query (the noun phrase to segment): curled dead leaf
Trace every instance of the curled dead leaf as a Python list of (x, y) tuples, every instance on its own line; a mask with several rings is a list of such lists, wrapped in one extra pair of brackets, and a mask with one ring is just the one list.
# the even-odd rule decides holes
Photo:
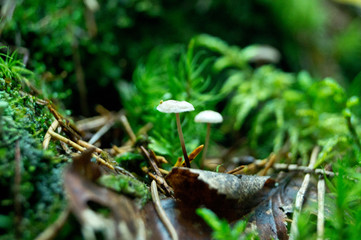
[(255, 206), (264, 199), (263, 198), (269, 189), (274, 186), (274, 181), (268, 177), (264, 177), (245, 175), (241, 175), (237, 176), (229, 174), (186, 168), (173, 168), (171, 172), (167, 175), (166, 179), (173, 188), (174, 189), (175, 197), (180, 200), (184, 204), (195, 207), (204, 206), (216, 212), (218, 216), (224, 217), (230, 219), (230, 220), (239, 218), (249, 212), (251, 208)]

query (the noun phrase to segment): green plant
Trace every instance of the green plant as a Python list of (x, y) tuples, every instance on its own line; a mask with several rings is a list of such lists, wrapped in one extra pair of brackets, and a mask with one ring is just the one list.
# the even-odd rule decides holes
[[(64, 165), (67, 158), (59, 156), (55, 144), (51, 143), (48, 151), (42, 151), (41, 144), (44, 135), (53, 120), (53, 117), (46, 107), (38, 104), (36, 98), (23, 92), (24, 73), (32, 76), (32, 73), (25, 69), (14, 53), (11, 55), (1, 55), (0, 98), (1, 105), (0, 116), (0, 186), (2, 190), (2, 196), (0, 204), (1, 214), (1, 222), (0, 231), (7, 233), (0, 237), (2, 239), (12, 239), (18, 233), (22, 239), (33, 239), (55, 219), (64, 206), (64, 198), (62, 188), (61, 178)], [(15, 189), (15, 153), (18, 148), (20, 152), (20, 168), (21, 182), (17, 193)], [(21, 205), (21, 212), (15, 212), (13, 206), (17, 204)], [(9, 222), (13, 223), (15, 218), (22, 218), (15, 226), (7, 224)], [(14, 193), (20, 196), (20, 202), (16, 203), (14, 199)]]
[[(153, 123), (153, 128), (149, 134), (151, 142), (150, 147), (158, 153), (170, 157), (170, 160), (173, 164), (181, 153), (179, 146), (175, 119), (168, 115), (160, 113), (155, 109), (161, 100), (167, 100), (172, 99), (188, 101), (195, 107), (196, 111), (190, 112), (181, 120), (184, 124), (189, 121), (193, 122), (192, 120), (197, 112), (203, 109), (213, 109), (217, 102), (223, 97), (218, 91), (221, 84), (210, 77), (209, 66), (212, 58), (206, 57), (204, 53), (200, 52), (194, 53), (194, 43), (191, 41), (186, 52), (181, 46), (174, 46), (156, 49), (152, 52), (145, 63), (140, 63), (134, 73), (132, 85), (122, 81), (118, 86), (123, 103), (129, 117), (134, 128), (138, 129), (146, 123)], [(199, 138), (193, 134), (199, 132), (205, 134), (204, 129), (194, 124), (188, 124), (183, 128), (185, 141), (187, 149), (193, 149), (199, 145)]]
[(247, 220), (240, 220), (233, 224), (233, 226), (230, 226), (227, 221), (223, 219), (219, 219), (215, 213), (210, 210), (206, 208), (198, 208), (196, 211), (197, 214), (202, 217), (205, 222), (213, 229), (212, 235), (212, 239), (223, 240), (237, 240), (241, 239), (244, 240), (259, 239), (258, 234), (253, 231), (249, 232), (245, 232), (247, 224)]

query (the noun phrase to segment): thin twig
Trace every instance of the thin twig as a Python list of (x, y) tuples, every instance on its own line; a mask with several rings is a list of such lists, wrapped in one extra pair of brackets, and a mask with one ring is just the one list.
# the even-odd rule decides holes
[(70, 208), (68, 207), (66, 207), (59, 216), (55, 222), (48, 227), (41, 233), (37, 236), (35, 240), (50, 240), (55, 238), (66, 222), (69, 216), (70, 212)]
[(323, 177), (324, 176), (320, 176), (318, 183), (318, 209), (317, 228), (317, 240), (323, 240), (324, 238), (324, 210), (325, 192), (325, 181)]
[(300, 171), (300, 172), (316, 174), (321, 175), (325, 175), (329, 177), (333, 177), (338, 174), (331, 171), (326, 170), (317, 168), (316, 169), (312, 168), (310, 168), (307, 166), (301, 166), (294, 164), (275, 163), (272, 167), (276, 170), (287, 171)]
[(107, 123), (96, 132), (89, 141), (90, 144), (94, 144), (96, 142), (114, 125), (114, 121), (112, 120), (111, 120)]
[(76, 124), (77, 128), (81, 131), (87, 131), (100, 128), (108, 122), (110, 117), (111, 116), (108, 115), (104, 116), (98, 116), (81, 120), (77, 121)]
[(236, 174), (234, 173), (238, 174), (237, 173), (245, 168), (245, 165), (240, 165), (242, 166), (239, 166), (225, 173), (230, 174)]
[[(49, 132), (54, 138), (59, 140), (71, 146), (77, 150), (81, 152), (85, 151), (86, 149), (83, 147), (72, 141), (71, 140), (64, 137), (59, 134), (55, 133), (54, 131), (50, 130)], [(114, 170), (114, 167), (103, 159), (94, 154), (92, 156), (96, 159), (98, 163), (103, 165), (113, 170)]]
[(21, 205), (21, 190), (20, 192), (21, 184), (21, 155), (19, 141), (16, 142), (15, 153), (15, 162), (14, 191), (14, 195), (15, 225), (15, 238), (17, 239), (21, 239), (21, 227), (22, 217), (21, 210), (22, 212)]
[(95, 152), (100, 153), (104, 152), (103, 151), (103, 150), (83, 140), (78, 140), (77, 143), (81, 146), (87, 148), (94, 148), (95, 150)]
[(123, 114), (120, 116), (120, 120), (124, 127), (126, 131), (130, 138), (130, 139), (133, 144), (136, 142), (136, 136), (133, 131), (128, 121), (127, 117)]
[(178, 240), (178, 235), (174, 227), (170, 221), (164, 210), (161, 205), (158, 193), (157, 188), (156, 182), (153, 180), (151, 184), (151, 193), (154, 205), (157, 212), (161, 220), (167, 229), (170, 235), (173, 240)]
[(50, 129), (54, 131), (55, 131), (58, 126), (59, 126), (59, 122), (55, 119), (50, 126), (47, 132), (44, 137), (43, 144), (43, 149), (45, 150), (47, 149), (51, 139), (51, 134), (50, 136), (49, 129)]
[[(290, 240), (297, 239), (298, 235), (299, 235), (298, 226), (298, 219), (301, 212), (305, 194), (307, 190), (310, 180), (310, 176), (311, 176), (308, 172), (305, 176), (301, 186), (297, 194), (294, 209), (293, 217), (293, 221), (291, 225), (290, 236)], [(320, 148), (317, 145), (313, 150), (311, 155), (310, 162), (308, 167), (311, 168), (315, 165)]]
[(269, 158), (269, 159), (266, 164), (264, 169), (260, 171), (259, 176), (266, 176), (266, 175), (268, 171), (273, 165), (275, 162), (276, 158), (276, 154), (274, 154), (272, 153)]
[(151, 167), (159, 178), (161, 178), (163, 181), (161, 185), (163, 186), (169, 196), (173, 196), (173, 191), (164, 179), (162, 174), (159, 169), (155, 161), (156, 156), (155, 156), (154, 152), (151, 151), (150, 153), (142, 146), (139, 147), (139, 148), (149, 161)]

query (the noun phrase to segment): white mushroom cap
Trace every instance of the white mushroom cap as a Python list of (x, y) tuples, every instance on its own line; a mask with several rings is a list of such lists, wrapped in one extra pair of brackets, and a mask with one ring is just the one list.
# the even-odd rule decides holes
[(223, 121), (223, 118), (220, 113), (211, 110), (207, 110), (199, 113), (195, 116), (195, 122), (204, 123), (219, 123)]
[(186, 112), (195, 110), (192, 104), (188, 102), (184, 101), (168, 100), (163, 102), (162, 102), (157, 106), (157, 110), (161, 112), (168, 113), (175, 113)]

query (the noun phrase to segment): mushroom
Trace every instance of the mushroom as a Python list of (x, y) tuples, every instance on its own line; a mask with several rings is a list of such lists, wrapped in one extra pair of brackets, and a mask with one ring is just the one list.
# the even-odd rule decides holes
[(190, 163), (186, 150), (183, 135), (181, 126), (180, 121), (179, 113), (184, 112), (193, 111), (194, 109), (193, 105), (188, 102), (184, 101), (168, 100), (166, 101), (161, 101), (159, 105), (157, 106), (157, 110), (164, 113), (175, 113), (176, 115), (177, 127), (180, 141), (186, 165), (186, 167), (190, 168)]
[(203, 167), (205, 159), (209, 141), (210, 133), (210, 124), (213, 123), (221, 123), (223, 120), (223, 118), (220, 113), (211, 110), (207, 110), (201, 112), (196, 115), (194, 121), (196, 122), (203, 123), (207, 123), (207, 132), (205, 142), (204, 149), (200, 164), (201, 166), (202, 167)]

